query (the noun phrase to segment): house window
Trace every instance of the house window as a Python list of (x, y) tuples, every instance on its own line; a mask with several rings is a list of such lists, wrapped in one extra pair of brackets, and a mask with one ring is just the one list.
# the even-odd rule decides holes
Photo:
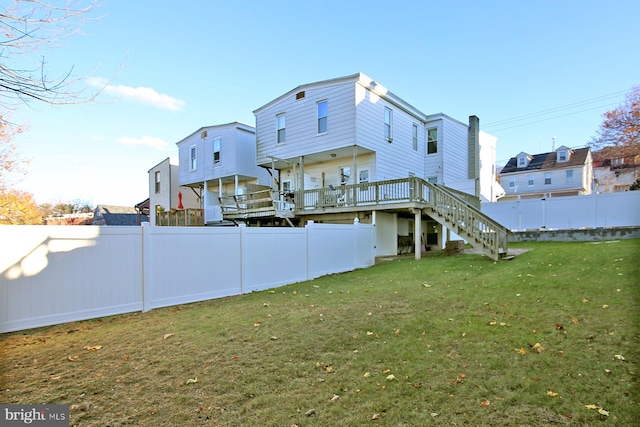
[(433, 176), (431, 177), (427, 177), (427, 182), (433, 184), (437, 184), (438, 181), (437, 176)]
[(156, 171), (155, 174), (155, 193), (159, 193), (160, 191), (161, 174), (160, 171)]
[(551, 174), (552, 173), (548, 172), (544, 174), (545, 180), (545, 185), (550, 185), (552, 181), (551, 178)]
[(359, 182), (361, 183), (365, 183), (369, 182), (369, 169), (364, 169), (359, 171), (359, 176), (358, 174)]
[(216, 138), (213, 142), (213, 156), (214, 164), (216, 164), (220, 163), (220, 158), (221, 140), (220, 138)]
[(195, 171), (197, 168), (197, 150), (195, 145), (194, 145), (190, 147), (190, 164), (189, 162), (190, 171)]
[(528, 184), (529, 186), (533, 186), (534, 184), (534, 175), (528, 175)]
[(392, 110), (388, 108), (385, 108), (384, 117), (384, 136), (385, 138), (388, 142), (392, 142)]
[(327, 131), (328, 107), (328, 101), (322, 101), (317, 104), (317, 131), (319, 134), (326, 133)]
[(350, 168), (349, 166), (345, 166), (340, 168), (340, 180), (341, 184), (348, 184), (348, 183), (350, 179)]
[(284, 179), (286, 180), (282, 180), (282, 192), (287, 193), (292, 191), (292, 180), (290, 179)]
[(568, 159), (567, 151), (565, 150), (563, 150), (558, 152), (558, 162), (566, 162)]
[(412, 146), (414, 151), (417, 151), (418, 149), (418, 126), (417, 124), (413, 124), (412, 127)]
[(567, 170), (566, 173), (566, 183), (573, 183), (573, 170)]
[(526, 165), (526, 158), (524, 157), (519, 157), (518, 160), (518, 167), (525, 167)]
[(432, 154), (437, 153), (437, 128), (427, 129), (427, 154)]
[(285, 115), (284, 113), (276, 116), (277, 126), (277, 143), (281, 143), (285, 142), (285, 136), (286, 138), (285, 129), (286, 124), (285, 121)]
[(514, 191), (516, 187), (515, 182), (515, 177), (510, 177), (509, 180), (508, 185), (510, 189), (514, 189)]

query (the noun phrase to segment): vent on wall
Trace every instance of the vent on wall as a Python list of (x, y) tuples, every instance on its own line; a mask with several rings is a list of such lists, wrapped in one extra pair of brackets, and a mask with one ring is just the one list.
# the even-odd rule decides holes
[(201, 138), (204, 139), (206, 138), (208, 133), (207, 132), (206, 130), (205, 130), (201, 132)]
[(296, 94), (296, 100), (304, 99), (305, 97), (305, 91), (301, 91)]

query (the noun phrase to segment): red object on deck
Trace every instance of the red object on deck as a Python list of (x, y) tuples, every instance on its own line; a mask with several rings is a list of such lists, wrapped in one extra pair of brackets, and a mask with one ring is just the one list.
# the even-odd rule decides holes
[(178, 194), (178, 209), (184, 209), (184, 207), (182, 201), (182, 194), (180, 191)]

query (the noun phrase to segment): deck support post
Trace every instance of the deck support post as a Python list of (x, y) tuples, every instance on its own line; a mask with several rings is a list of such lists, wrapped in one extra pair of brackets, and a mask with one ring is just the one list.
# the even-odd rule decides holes
[(421, 239), (422, 213), (422, 209), (414, 209), (414, 244), (415, 260), (421, 260)]

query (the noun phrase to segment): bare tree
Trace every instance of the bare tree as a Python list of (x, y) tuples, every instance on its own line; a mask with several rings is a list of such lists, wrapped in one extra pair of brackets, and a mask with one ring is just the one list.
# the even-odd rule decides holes
[(29, 104), (33, 100), (50, 104), (66, 104), (86, 102), (96, 97), (97, 93), (87, 94), (84, 87), (78, 88), (77, 83), (83, 78), (74, 76), (72, 64), (67, 72), (57, 76), (49, 76), (47, 68), (47, 63), (40, 51), (54, 47), (64, 38), (79, 32), (85, 22), (89, 19), (88, 14), (98, 6), (96, 0), (89, 0), (89, 4), (82, 6), (82, 1), (67, 0), (61, 7), (41, 0), (13, 0), (13, 4), (8, 7), (0, 6), (0, 105), (9, 109), (21, 103)]

